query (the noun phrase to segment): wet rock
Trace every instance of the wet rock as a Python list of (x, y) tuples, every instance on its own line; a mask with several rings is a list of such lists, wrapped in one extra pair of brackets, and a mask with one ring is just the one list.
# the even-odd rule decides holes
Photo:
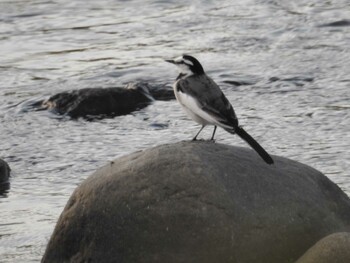
[(136, 90), (145, 95), (152, 100), (157, 100), (166, 101), (175, 99), (175, 97), (174, 92), (172, 87), (165, 85), (149, 85), (148, 83), (142, 82), (133, 82), (126, 85), (125, 88), (131, 90)]
[(350, 262), (350, 232), (343, 232), (341, 233), (337, 233), (327, 236), (319, 241), (306, 252), (296, 263), (345, 263)]
[(78, 117), (90, 118), (99, 117), (97, 118), (111, 117), (128, 114), (134, 111), (145, 107), (154, 100), (168, 100), (174, 98), (174, 95), (171, 87), (165, 86), (151, 86), (146, 83), (131, 83), (123, 88), (118, 87), (112, 88), (90, 88), (70, 91), (57, 94), (51, 97), (47, 100), (40, 103), (42, 109), (47, 109), (52, 111), (61, 115), (67, 115), (73, 118), (80, 118)]
[(274, 156), (275, 165), (266, 165), (255, 152), (249, 149), (201, 141), (203, 142), (182, 142), (169, 145), (164, 145), (138, 152), (119, 158), (101, 168), (83, 182), (73, 193), (59, 219), (41, 262), (186, 262), (281, 263), (294, 262), (313, 244), (330, 233), (350, 230), (350, 200), (339, 188), (320, 172), (308, 166), (282, 157)]
[(296, 76), (292, 77), (283, 78), (275, 77), (270, 77), (269, 80), (270, 82), (283, 81), (297, 82), (300, 81), (306, 82), (310, 82), (314, 81), (314, 78), (312, 77), (305, 77), (299, 76)]
[(224, 80), (221, 82), (235, 86), (239, 86), (254, 85), (260, 81), (262, 80), (257, 76), (253, 75), (250, 76), (246, 75), (235, 75), (234, 77), (230, 74), (221, 73), (219, 76), (219, 77)]
[(60, 93), (51, 97), (46, 101), (43, 102), (43, 107), (61, 115), (67, 115), (73, 118), (84, 117), (90, 117), (97, 116), (102, 117), (123, 115), (144, 107), (148, 105), (151, 101), (148, 97), (136, 90), (130, 90), (123, 88), (90, 88), (86, 89), (83, 89)]
[(149, 86), (149, 91), (152, 96), (155, 100), (159, 100), (164, 101), (174, 100), (175, 98), (174, 92), (172, 87), (165, 85), (153, 85)]
[(9, 180), (10, 174), (10, 168), (9, 166), (4, 160), (0, 159), (0, 194), (2, 194), (8, 190), (10, 186)]
[(236, 86), (249, 85), (253, 85), (257, 83), (253, 81), (243, 80), (225, 80), (222, 82), (232, 85)]
[(341, 20), (333, 22), (320, 25), (320, 27), (339, 27), (350, 26), (350, 20), (343, 19), (345, 20)]
[(304, 86), (305, 83), (312, 82), (314, 81), (314, 78), (312, 77), (294, 76), (292, 77), (281, 78), (277, 77), (270, 77), (269, 80), (271, 82), (279, 82), (277, 81), (285, 82), (289, 82), (295, 85), (296, 86)]

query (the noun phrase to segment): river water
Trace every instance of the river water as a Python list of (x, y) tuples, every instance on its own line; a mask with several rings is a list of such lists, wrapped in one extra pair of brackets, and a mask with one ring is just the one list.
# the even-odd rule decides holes
[[(186, 53), (196, 56), (202, 63), (207, 72), (222, 88), (234, 107), (242, 125), (271, 153), (299, 161), (319, 169), (350, 196), (350, 25), (350, 6), (348, 0), (313, 0), (279, 1), (269, 0), (179, 1), (145, 0), (124, 1), (110, 0), (0, 0), (0, 157), (7, 161), (12, 168), (11, 189), (0, 197), (0, 262), (39, 262), (59, 215), (75, 187), (95, 170), (117, 157), (138, 150), (165, 143), (171, 143), (192, 138), (200, 127), (185, 116), (176, 101), (157, 101), (146, 108), (128, 115), (95, 121), (61, 119), (49, 112), (27, 110), (30, 103), (62, 91), (91, 87), (105, 87), (122, 86), (131, 81), (146, 81), (152, 84), (171, 83), (177, 75), (176, 69), (162, 60)], [(234, 145), (246, 145), (238, 138), (219, 129), (216, 142)], [(210, 138), (211, 129), (206, 128), (201, 137)], [(344, 21), (339, 25), (326, 25), (338, 21)], [(232, 85), (232, 82), (240, 82), (245, 85)]]

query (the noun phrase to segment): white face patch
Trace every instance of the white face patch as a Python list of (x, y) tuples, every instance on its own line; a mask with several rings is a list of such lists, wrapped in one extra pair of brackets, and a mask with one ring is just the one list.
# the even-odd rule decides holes
[(177, 66), (179, 70), (180, 73), (186, 75), (184, 76), (188, 76), (193, 75), (193, 73), (190, 69), (188, 65), (184, 64), (177, 64)]
[(174, 58), (175, 63), (179, 63), (183, 61), (183, 57), (181, 56), (179, 57), (175, 59)]
[(189, 65), (193, 66), (193, 63), (189, 60), (183, 58), (183, 56), (180, 56), (174, 60), (176, 64), (175, 64), (178, 68), (181, 74), (185, 74), (183, 75), (188, 76), (193, 75), (193, 73), (190, 69), (190, 67)]
[(193, 65), (192, 61), (185, 59), (183, 59), (183, 62), (189, 65), (193, 66), (194, 64)]
[(174, 60), (176, 64), (177, 63), (181, 64), (180, 63), (182, 64), (185, 63), (185, 64), (193, 66), (194, 64), (193, 65), (192, 61), (188, 60), (183, 58), (183, 56), (181, 56), (179, 57)]

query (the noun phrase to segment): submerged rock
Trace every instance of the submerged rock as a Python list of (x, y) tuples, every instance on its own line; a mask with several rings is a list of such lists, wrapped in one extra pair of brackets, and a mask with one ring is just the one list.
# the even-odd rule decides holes
[[(165, 101), (174, 100), (175, 98), (174, 92), (172, 87), (165, 85), (149, 85), (148, 88), (149, 92), (154, 99), (156, 100)], [(130, 85), (135, 85), (135, 84), (127, 84)], [(136, 83), (137, 86), (138, 83)]]
[(330, 233), (350, 230), (350, 199), (339, 188), (320, 172), (308, 166), (282, 157), (274, 156), (275, 165), (266, 165), (255, 152), (249, 149), (199, 141), (164, 145), (131, 154), (117, 159), (98, 170), (88, 178), (75, 190), (60, 217), (41, 262), (186, 262), (281, 263), (294, 262), (313, 244)]
[(343, 19), (345, 20), (340, 20), (324, 24), (320, 25), (320, 27), (341, 27), (350, 26), (350, 20)]
[(10, 168), (9, 166), (4, 160), (0, 159), (0, 194), (2, 194), (8, 190), (10, 186), (9, 180), (10, 174)]
[(232, 85), (237, 86), (248, 85), (252, 85), (256, 84), (256, 82), (251, 80), (225, 80), (222, 82)]
[(291, 83), (296, 86), (304, 86), (306, 82), (307, 83), (315, 81), (313, 77), (301, 76), (293, 76), (291, 77), (280, 78), (278, 77), (270, 77), (269, 80), (271, 82), (286, 82)]
[(146, 83), (130, 83), (124, 88), (89, 88), (59, 93), (40, 103), (40, 109), (47, 109), (52, 111), (61, 115), (66, 115), (75, 118), (83, 117), (88, 118), (101, 117), (111, 117), (128, 114), (134, 111), (145, 107), (154, 100), (169, 100), (174, 98), (174, 96), (172, 88), (164, 85), (155, 86), (151, 86)]

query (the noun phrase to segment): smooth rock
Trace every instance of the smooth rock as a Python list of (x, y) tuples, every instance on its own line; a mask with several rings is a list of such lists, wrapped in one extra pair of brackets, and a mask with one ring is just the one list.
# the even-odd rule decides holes
[(166, 101), (172, 100), (176, 99), (175, 96), (173, 89), (171, 86), (163, 85), (148, 85), (148, 88), (150, 93), (155, 100)]
[(335, 233), (325, 237), (319, 241), (306, 252), (296, 263), (350, 263), (350, 232), (343, 232), (341, 233)]
[(0, 194), (2, 194), (8, 190), (10, 186), (9, 180), (10, 174), (10, 168), (9, 166), (4, 160), (0, 159)]
[(343, 19), (345, 20), (340, 20), (324, 24), (320, 25), (320, 27), (341, 27), (350, 26), (350, 20)]
[(223, 82), (228, 84), (236, 86), (249, 85), (253, 85), (257, 82), (246, 80), (224, 80)]
[(128, 114), (136, 110), (144, 108), (154, 100), (169, 100), (175, 97), (172, 88), (165, 85), (151, 86), (146, 83), (130, 83), (123, 88), (118, 87), (114, 88), (90, 88), (82, 89), (59, 93), (42, 102), (33, 104), (32, 106), (50, 110), (61, 115), (66, 115), (75, 118), (83, 117), (86, 118), (98, 118), (111, 117)]
[(98, 170), (81, 184), (73, 193), (60, 217), (46, 249), (42, 262), (182, 262), (281, 263), (294, 262), (313, 244), (328, 234), (350, 230), (350, 201), (347, 195), (336, 185), (320, 172), (308, 166), (282, 157), (274, 156), (275, 165), (266, 165), (256, 153), (250, 149), (200, 141), (198, 142), (183, 142), (160, 146), (131, 154), (117, 159)]
[(126, 89), (137, 90), (141, 93), (144, 94), (152, 100), (155, 100), (166, 101), (175, 99), (175, 95), (172, 87), (165, 85), (151, 85), (145, 82), (130, 82), (132, 83), (128, 83), (125, 87)]

